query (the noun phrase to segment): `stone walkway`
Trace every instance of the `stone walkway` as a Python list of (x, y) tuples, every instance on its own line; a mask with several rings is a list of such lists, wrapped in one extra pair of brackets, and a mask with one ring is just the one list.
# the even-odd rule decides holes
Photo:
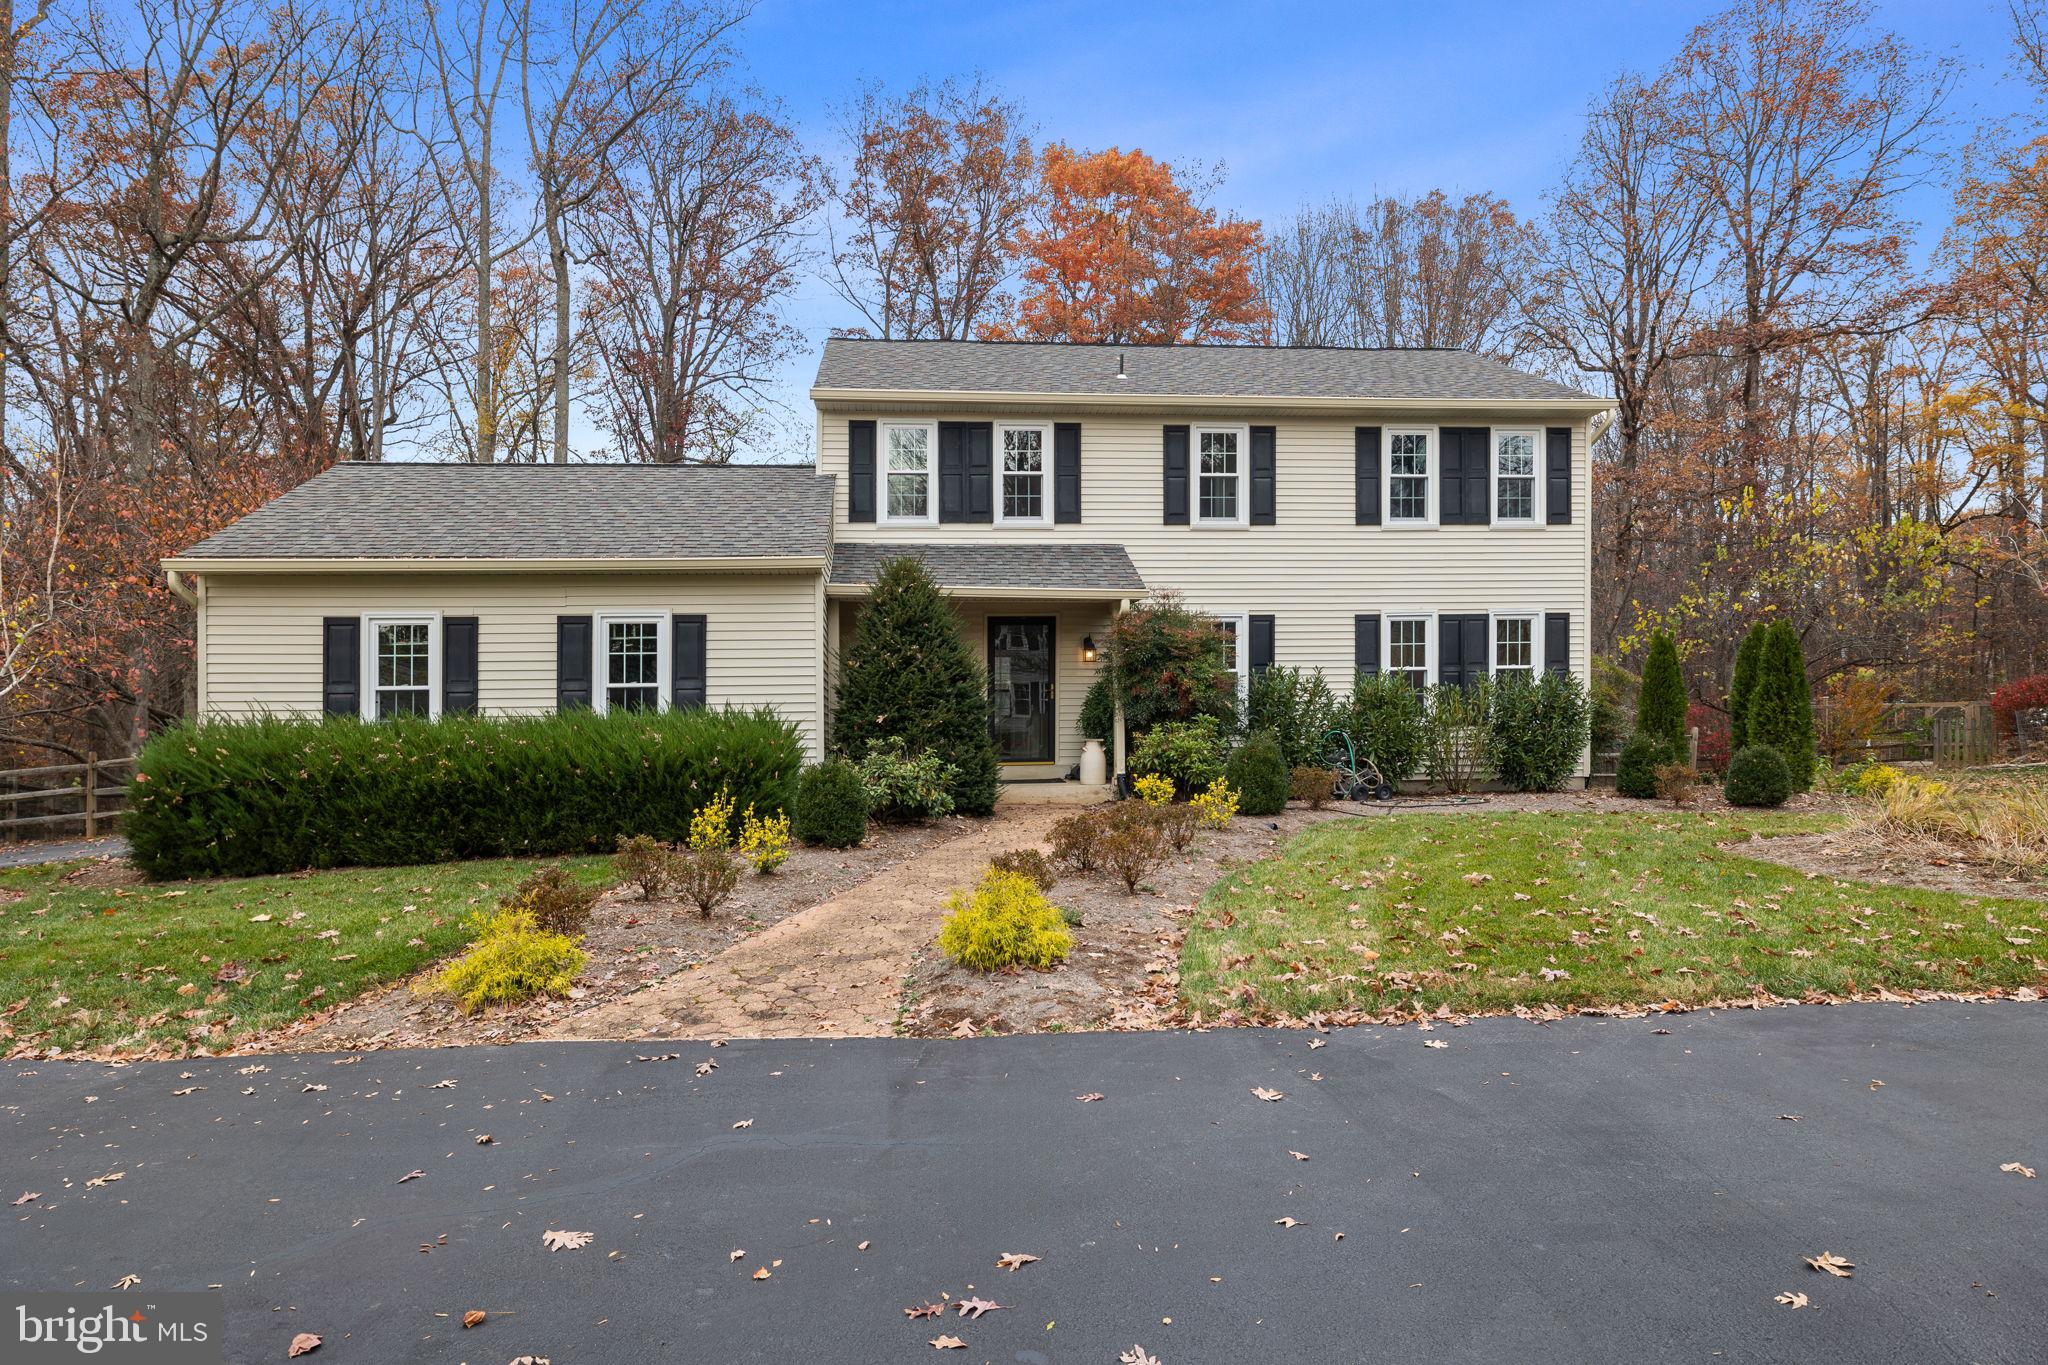
[(888, 872), (827, 901), (799, 912), (690, 971), (677, 972), (633, 995), (560, 1021), (544, 1037), (572, 1039), (831, 1037), (890, 1036), (902, 999), (902, 984), (914, 954), (936, 936), (947, 892), (973, 884), (992, 855), (1009, 849), (1042, 844), (1051, 826), (1073, 808), (1056, 806), (1006, 806), (974, 832), (929, 849)]

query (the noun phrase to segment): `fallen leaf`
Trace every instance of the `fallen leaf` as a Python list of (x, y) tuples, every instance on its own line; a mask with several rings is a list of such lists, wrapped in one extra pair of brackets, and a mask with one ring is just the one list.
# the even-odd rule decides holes
[(1839, 1278), (1853, 1278), (1852, 1272), (1855, 1264), (1828, 1251), (1824, 1251), (1817, 1257), (1802, 1258), (1813, 1270), (1822, 1271)]
[(327, 1084), (314, 1083), (310, 1083), (304, 1086), (301, 1093), (314, 1093), (325, 1092), (328, 1088)]
[(190, 1095), (206, 1088), (202, 1086), (192, 1086), (179, 1089), (175, 1089), (170, 1093), (175, 1097), (181, 1097)]
[(1797, 1114), (1791, 1114), (1781, 1114), (1777, 1117), (1783, 1121), (1787, 1121), (1798, 1122), (1802, 1121), (1802, 1116)]
[(1423, 1044), (1426, 1048), (1437, 1049), (1444, 1049), (1449, 1046), (1448, 1042), (1443, 1040), (1426, 1040)]
[(1120, 1353), (1119, 1358), (1120, 1365), (1163, 1365), (1158, 1357), (1148, 1354), (1141, 1345), (1135, 1344), (1130, 1350)]
[(485, 1322), (487, 1315), (485, 1311), (472, 1309), (465, 1312), (461, 1323), (465, 1329), (477, 1327)]
[(552, 1365), (548, 1358), (525, 1355), (512, 1360), (509, 1365)]
[(942, 1315), (945, 1306), (940, 1303), (928, 1303), (921, 1306), (905, 1307), (903, 1311), (907, 1317), (914, 1320), (924, 1318), (936, 1318)]
[(41, 1198), (41, 1192), (25, 1192), (12, 1202), (14, 1206), (19, 1206)]
[(954, 1306), (962, 1316), (977, 1319), (988, 1311), (1006, 1309), (1008, 1306), (978, 1297), (956, 1301)]
[(755, 1281), (764, 1280), (770, 1278), (772, 1273), (766, 1266), (757, 1269), (754, 1273), (752, 1277)]
[(1041, 1260), (1038, 1255), (1005, 1252), (1000, 1254), (997, 1267), (1005, 1270), (1012, 1271), (1024, 1265)]
[(930, 1345), (937, 1349), (965, 1349), (966, 1343), (962, 1339), (949, 1335), (943, 1334), (931, 1340)]
[(423, 1178), (425, 1172), (420, 1169), (415, 1169), (400, 1178), (396, 1183), (406, 1183), (410, 1181)]
[(1250, 1092), (1263, 1101), (1272, 1102), (1278, 1102), (1284, 1099), (1284, 1092), (1263, 1087), (1252, 1087)]
[(750, 1129), (753, 1123), (753, 1119), (748, 1119), (735, 1122), (732, 1126), (732, 1130)]
[(292, 1338), (288, 1351), (288, 1357), (297, 1357), (312, 1352), (322, 1344), (322, 1338), (317, 1334), (302, 1332)]
[(736, 1262), (744, 1258), (746, 1254), (744, 1249), (734, 1249), (729, 1256), (729, 1262)]
[(1805, 1308), (1809, 1306), (1808, 1296), (1803, 1293), (1795, 1292), (1781, 1293), (1775, 1297), (1775, 1302), (1796, 1309)]
[(458, 1085), (458, 1081), (454, 1079), (444, 1079), (428, 1086), (427, 1088), (436, 1090), (454, 1088)]
[(89, 1178), (85, 1183), (86, 1189), (95, 1188), (124, 1179), (125, 1171), (115, 1171), (99, 1177)]
[(594, 1234), (588, 1231), (548, 1230), (543, 1233), (544, 1243), (551, 1252), (563, 1249), (580, 1249), (586, 1246), (593, 1240)]
[(1101, 1101), (1106, 1097), (1102, 1092), (1091, 1092), (1089, 1093), (1076, 1096), (1076, 1099), (1080, 1102), (1085, 1103)]
[(132, 1273), (122, 1276), (112, 1288), (116, 1290), (128, 1290), (141, 1282), (141, 1276)]
[(1327, 1040), (1317, 1038), (1313, 1038), (1308, 1041), (1308, 1049), (1315, 1050), (1327, 1046)]
[(871, 1245), (870, 1241), (864, 1240), (857, 1244), (857, 1250), (863, 1251), (868, 1250)]
[(1289, 1216), (1274, 1220), (1274, 1225), (1290, 1229), (1302, 1225), (1299, 1221)]
[(695, 1073), (699, 1076), (705, 1076), (716, 1070), (718, 1065), (715, 1061), (707, 1060), (696, 1064)]
[(2019, 1174), (2028, 1179), (2036, 1178), (2036, 1170), (2016, 1161), (2004, 1163), (2000, 1167), (2001, 1172)]

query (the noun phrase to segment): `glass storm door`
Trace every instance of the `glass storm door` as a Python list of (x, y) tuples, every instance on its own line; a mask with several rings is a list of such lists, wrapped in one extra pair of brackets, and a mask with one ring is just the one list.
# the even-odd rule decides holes
[(1054, 619), (1049, 617), (1005, 617), (989, 619), (988, 663), (991, 694), (991, 731), (1002, 763), (1043, 763), (1053, 761), (1055, 724), (1053, 655)]

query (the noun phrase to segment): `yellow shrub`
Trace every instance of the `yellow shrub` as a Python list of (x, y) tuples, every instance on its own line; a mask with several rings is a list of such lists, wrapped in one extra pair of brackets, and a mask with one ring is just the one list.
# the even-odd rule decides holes
[(696, 811), (692, 818), (688, 838), (688, 848), (700, 852), (730, 848), (732, 844), (732, 823), (734, 811), (734, 801), (728, 789), (721, 788), (719, 794)]
[(471, 916), (477, 935), (472, 947), (424, 984), (423, 990), (439, 990), (454, 996), (465, 1013), (491, 1005), (523, 1002), (540, 994), (565, 995), (587, 962), (587, 956), (568, 935), (541, 931), (531, 911), (503, 909)]
[(1175, 784), (1171, 779), (1159, 774), (1147, 774), (1136, 778), (1133, 789), (1136, 795), (1148, 806), (1164, 806), (1172, 803), (1175, 796)]
[(1051, 905), (1029, 878), (991, 867), (973, 892), (954, 891), (947, 899), (948, 914), (939, 937), (939, 949), (961, 965), (977, 971), (993, 971), (1013, 964), (1045, 969), (1065, 959), (1073, 943), (1058, 910)]
[(766, 818), (758, 817), (750, 804), (744, 813), (738, 851), (754, 868), (759, 875), (771, 874), (788, 859), (791, 845), (790, 820), (785, 813)]
[(1230, 787), (1225, 779), (1218, 778), (1211, 782), (1207, 790), (1194, 796), (1189, 804), (1198, 811), (1204, 824), (1214, 827), (1226, 826), (1239, 809), (1239, 795)]
[(1856, 768), (1850, 776), (1846, 786), (1850, 794), (1865, 797), (1884, 797), (1905, 775), (1901, 770), (1891, 765), (1874, 763)]

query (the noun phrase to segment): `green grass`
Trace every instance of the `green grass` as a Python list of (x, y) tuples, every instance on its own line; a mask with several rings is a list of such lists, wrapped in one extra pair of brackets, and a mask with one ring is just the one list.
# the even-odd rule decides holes
[[(405, 976), (467, 944), (469, 910), (490, 905), (538, 863), (536, 859), (329, 871), (232, 880), (99, 888), (65, 884), (79, 863), (0, 872), (0, 888), (24, 897), (0, 906), (0, 1038), (9, 1052), (25, 1049), (213, 1051)], [(568, 863), (585, 881), (613, 881), (609, 859), (583, 858)], [(245, 974), (238, 980), (217, 979), (232, 962)]]
[(1301, 834), (1272, 859), (1242, 867), (1210, 887), (1182, 951), (1181, 987), (1190, 1009), (1212, 1018), (1224, 1009), (1296, 1017), (1319, 1011), (1450, 1007), (1462, 1011), (1708, 1000), (1765, 991), (1785, 998), (1886, 987), (1960, 990), (2048, 984), (2048, 904), (1836, 882), (1723, 851), (1716, 845), (1749, 837), (1825, 830), (1830, 818), (1772, 813), (1708, 815), (1663, 811), (1638, 815), (1523, 814), (1390, 817), (1322, 824)]

